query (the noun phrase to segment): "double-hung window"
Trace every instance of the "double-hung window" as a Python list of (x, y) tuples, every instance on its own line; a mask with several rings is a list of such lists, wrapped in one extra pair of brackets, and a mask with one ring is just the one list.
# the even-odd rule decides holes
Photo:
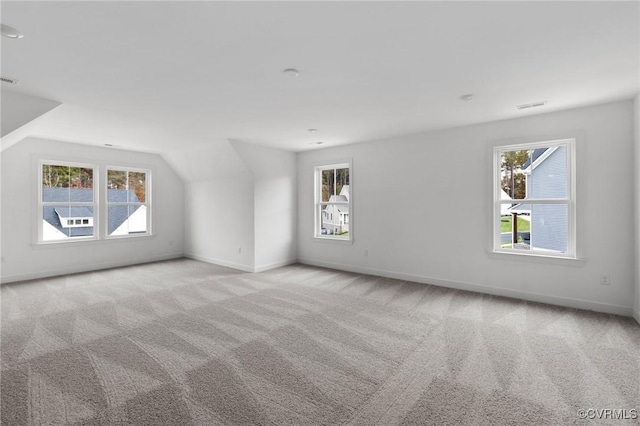
[(93, 165), (42, 161), (39, 168), (38, 237), (38, 242), (48, 242), (66, 240), (79, 240), (94, 239), (98, 237), (95, 225), (97, 208), (96, 197), (96, 166)]
[(149, 195), (150, 174), (148, 170), (113, 168), (108, 168), (106, 178), (107, 192), (107, 230), (106, 235), (110, 237), (134, 235), (150, 235), (150, 212)]
[[(43, 160), (38, 163), (38, 210), (37, 219), (38, 243), (68, 242), (132, 236), (151, 235), (151, 170), (116, 167), (105, 167), (96, 165)], [(99, 190), (98, 176), (104, 189)]]
[(495, 252), (513, 253), (576, 258), (575, 155), (575, 140), (567, 139), (535, 143), (494, 147), (494, 208), (493, 212), (494, 222), (493, 244)]
[(315, 172), (315, 237), (342, 240), (352, 240), (351, 210), (350, 164), (346, 163), (336, 164), (316, 167)]

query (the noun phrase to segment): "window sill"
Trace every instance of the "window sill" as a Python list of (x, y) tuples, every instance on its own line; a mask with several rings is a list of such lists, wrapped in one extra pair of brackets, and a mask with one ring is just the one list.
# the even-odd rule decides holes
[(117, 237), (112, 237), (101, 239), (96, 238), (67, 241), (63, 240), (31, 243), (31, 247), (34, 249), (65, 248), (80, 246), (87, 246), (104, 243), (121, 242), (140, 239), (155, 238), (156, 235), (150, 234), (148, 235), (125, 236)]
[(314, 235), (313, 240), (319, 242), (331, 242), (329, 243), (336, 242), (342, 244), (353, 244), (353, 239), (342, 239), (333, 237), (323, 236), (315, 236)]
[(547, 264), (554, 264), (558, 265), (582, 267), (586, 264), (586, 258), (570, 257), (548, 255), (537, 253), (514, 252), (502, 251), (492, 251), (494, 250), (486, 252), (490, 258), (501, 260), (512, 260), (529, 262)]

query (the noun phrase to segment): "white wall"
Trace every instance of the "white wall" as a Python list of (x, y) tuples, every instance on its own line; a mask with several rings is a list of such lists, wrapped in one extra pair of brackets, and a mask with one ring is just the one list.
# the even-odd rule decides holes
[(0, 152), (19, 142), (32, 134), (36, 134), (44, 119), (50, 115), (52, 111), (58, 108), (61, 104), (58, 102), (4, 90), (2, 90), (0, 101)]
[(232, 144), (251, 172), (254, 184), (254, 218), (255, 258), (254, 271), (261, 271), (296, 262), (296, 234), (297, 230), (296, 221), (297, 210), (296, 197), (296, 180), (297, 176), (296, 153), (254, 145), (232, 140)]
[(254, 247), (254, 204), (253, 179), (251, 173), (227, 139), (220, 139), (199, 144), (189, 150), (185, 150), (178, 146), (175, 150), (164, 154), (164, 158), (182, 177), (185, 183), (185, 216), (185, 255), (190, 258), (252, 272), (255, 264)]
[[(633, 106), (631, 101), (609, 104), (390, 139), (302, 153), (298, 154), (298, 259), (304, 263), (404, 279), (626, 315), (631, 315), (634, 290), (634, 233), (629, 231), (629, 222), (633, 209), (633, 188), (627, 183), (633, 180)], [(536, 258), (491, 253), (491, 206), (492, 202), (491, 159), (492, 146), (511, 143), (540, 141), (577, 137), (577, 193), (579, 261)], [(351, 190), (353, 205), (352, 222), (353, 244), (313, 239), (313, 167), (319, 165), (351, 160), (353, 164)], [(611, 275), (611, 286), (600, 285), (601, 274)]]
[(198, 145), (194, 150), (185, 151), (178, 149), (166, 155), (167, 160), (185, 179), (186, 191), (186, 235), (185, 252), (188, 257), (251, 272), (260, 271), (296, 262), (296, 158), (294, 153), (259, 146), (238, 141), (217, 140)]
[(634, 159), (635, 181), (635, 188), (634, 192), (635, 200), (635, 213), (634, 215), (636, 228), (635, 231), (635, 256), (634, 260), (635, 268), (635, 294), (634, 317), (640, 324), (640, 94), (635, 98), (634, 105), (634, 138), (635, 152)]
[(252, 272), (255, 264), (254, 245), (253, 183), (250, 178), (238, 176), (230, 179), (219, 179), (186, 183), (186, 230), (185, 253), (187, 257), (207, 262), (230, 267), (245, 271)]
[[(97, 269), (178, 257), (184, 253), (184, 185), (180, 179), (159, 155), (32, 138), (28, 138), (3, 151), (1, 160), (2, 234), (2, 254), (4, 258), (1, 274), (2, 283), (7, 282)], [(68, 161), (114, 166), (148, 168), (152, 173), (152, 196), (153, 236), (122, 239), (37, 245), (37, 205), (38, 163), (40, 159)]]
[(1, 138), (5, 136), (35, 119), (60, 105), (60, 103), (55, 101), (35, 97), (10, 91), (2, 90), (2, 95), (0, 101), (0, 124), (1, 122), (0, 134)]

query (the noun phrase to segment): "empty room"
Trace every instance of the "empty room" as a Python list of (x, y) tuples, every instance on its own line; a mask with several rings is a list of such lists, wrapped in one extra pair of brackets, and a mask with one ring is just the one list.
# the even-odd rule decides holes
[(1, 1), (1, 46), (0, 175), (0, 424), (13, 425), (497, 425), (640, 424), (640, 1), (457, 2), (273, 1)]

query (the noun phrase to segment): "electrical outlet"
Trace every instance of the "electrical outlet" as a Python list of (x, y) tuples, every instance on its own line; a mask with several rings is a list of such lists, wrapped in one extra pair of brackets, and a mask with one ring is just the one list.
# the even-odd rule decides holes
[(611, 277), (608, 275), (601, 275), (600, 282), (601, 285), (610, 285), (611, 283)]
[(4, 261), (4, 257), (0, 257), (0, 263), (3, 263)]
[(366, 257), (368, 257), (369, 253), (368, 250), (364, 250), (363, 252), (363, 256)]
[(242, 252), (242, 248), (240, 247), (238, 247), (238, 253), (241, 254)]

